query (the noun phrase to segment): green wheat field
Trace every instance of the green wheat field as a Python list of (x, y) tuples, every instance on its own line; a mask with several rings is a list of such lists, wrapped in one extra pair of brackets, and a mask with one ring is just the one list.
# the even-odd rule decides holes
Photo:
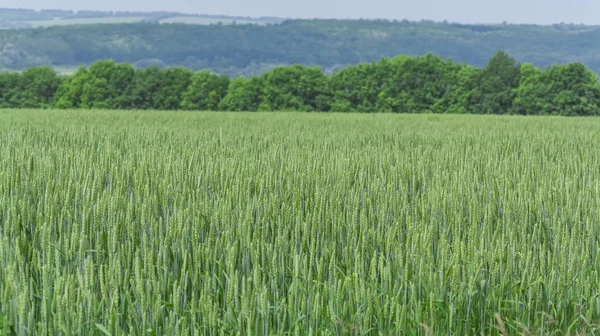
[(353, 114), (69, 111), (0, 111), (0, 333), (6, 335), (537, 335), (600, 334), (600, 119), (533, 117)]

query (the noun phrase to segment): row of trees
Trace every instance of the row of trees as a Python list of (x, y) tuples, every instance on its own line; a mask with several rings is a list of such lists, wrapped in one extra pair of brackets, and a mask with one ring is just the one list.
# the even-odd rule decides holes
[(552, 66), (543, 70), (527, 63), (519, 64), (505, 52), (498, 52), (482, 69), (440, 58), (431, 54), (419, 57), (402, 56), (348, 67), (328, 76), (323, 73), (320, 68), (298, 65), (278, 67), (258, 77), (229, 79), (206, 70), (197, 72), (182, 68), (161, 69), (156, 67), (136, 69), (129, 64), (117, 64), (112, 61), (99, 61), (88, 67), (83, 67), (70, 77), (60, 77), (52, 69), (44, 67), (31, 68), (21, 73), (0, 73), (0, 107), (13, 108), (155, 109), (161, 110), (268, 111), (328, 111), (351, 112), (448, 113), (563, 115), (600, 115), (600, 86), (596, 74), (580, 63)]

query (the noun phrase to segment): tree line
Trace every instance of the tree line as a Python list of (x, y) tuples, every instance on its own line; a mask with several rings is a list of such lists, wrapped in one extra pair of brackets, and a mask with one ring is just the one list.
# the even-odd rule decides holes
[(163, 69), (156, 67), (137, 69), (130, 64), (104, 60), (81, 68), (71, 76), (60, 76), (50, 67), (32, 67), (20, 73), (0, 73), (0, 108), (109, 109), (239, 111), (298, 111), (434, 113), (548, 115), (583, 116), (600, 115), (600, 84), (596, 74), (580, 63), (556, 65), (541, 69), (528, 63), (521, 64), (501, 50), (491, 58), (485, 67), (478, 68), (430, 54), (423, 56), (399, 56), (347, 67), (328, 76), (318, 67), (296, 65), (277, 67), (259, 76), (231, 78), (205, 70), (197, 72), (181, 67)]

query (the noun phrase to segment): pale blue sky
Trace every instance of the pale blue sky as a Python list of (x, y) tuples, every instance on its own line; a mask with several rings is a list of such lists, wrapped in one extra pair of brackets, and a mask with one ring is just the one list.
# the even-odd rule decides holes
[(600, 24), (600, 0), (388, 0), (371, 0), (367, 1), (347, 0), (204, 0), (197, 1), (187, 0), (104, 0), (100, 1), (78, 0), (0, 0), (0, 7), (21, 8), (47, 8), (101, 10), (130, 10), (145, 11), (164, 10), (196, 13), (253, 16), (276, 16), (302, 18), (381, 18), (419, 20), (424, 18), (439, 21), (445, 20), (468, 23), (498, 23), (504, 21), (511, 23), (538, 23), (543, 24), (564, 22), (573, 23)]

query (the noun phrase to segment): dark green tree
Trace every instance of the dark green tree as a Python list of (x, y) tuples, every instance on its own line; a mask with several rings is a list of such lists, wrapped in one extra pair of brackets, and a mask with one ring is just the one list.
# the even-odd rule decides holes
[(54, 102), (54, 95), (61, 81), (54, 70), (48, 67), (35, 67), (25, 70), (19, 77), (19, 94), (17, 104), (19, 108), (49, 108), (53, 106)]
[(422, 57), (412, 57), (400, 56), (389, 61), (381, 60), (377, 66), (381, 69), (377, 70), (385, 80), (378, 98), (377, 107), (385, 106), (385, 111), (407, 113), (422, 113), (427, 112), (446, 113), (450, 106), (452, 93), (456, 90), (458, 82), (458, 74), (464, 66), (450, 60), (446, 61), (432, 54), (428, 54)]
[(512, 108), (513, 113), (524, 115), (534, 114), (541, 115), (588, 116), (600, 114), (600, 85), (595, 74), (580, 63), (553, 66), (543, 71), (530, 64), (524, 64), (521, 73), (521, 84), (515, 91), (516, 96)]
[(20, 74), (11, 72), (2, 72), (0, 75), (0, 108), (20, 108), (20, 101), (19, 97), (21, 88), (20, 87), (21, 78)]
[(263, 88), (263, 100), (259, 110), (276, 111), (328, 111), (330, 108), (329, 103), (330, 97), (327, 85), (327, 78), (323, 73), (321, 69), (317, 67), (308, 67), (300, 65), (293, 65), (285, 67), (278, 67), (269, 71), (262, 76)]
[[(328, 86), (332, 96), (331, 110), (337, 112), (373, 112), (377, 111), (377, 100), (382, 101), (387, 97), (381, 96), (384, 83), (386, 80), (385, 71), (388, 61), (384, 60), (384, 64), (374, 62), (372, 63), (365, 63), (345, 68), (331, 75), (328, 81)], [(384, 110), (392, 107), (387, 107), (381, 106), (382, 102), (378, 108)], [(386, 102), (388, 105), (392, 103)], [(383, 95), (388, 95), (384, 92)]]
[(89, 73), (87, 67), (80, 67), (74, 75), (64, 80), (57, 90), (55, 97), (55, 107), (62, 109), (70, 109), (82, 107), (83, 88), (85, 84), (89, 79)]
[(136, 69), (134, 77), (132, 92), (130, 100), (132, 107), (143, 110), (156, 109), (162, 109), (161, 102), (163, 99), (161, 92), (161, 88), (164, 80), (164, 71), (158, 67), (151, 67), (144, 69)]
[(243, 77), (238, 77), (231, 81), (228, 88), (227, 94), (220, 103), (220, 110), (227, 111), (258, 111), (262, 98), (262, 86), (261, 79), (257, 77), (254, 77), (250, 79)]
[(194, 74), (192, 70), (181, 67), (177, 67), (173, 68), (170, 68), (164, 71), (162, 85), (160, 85), (160, 99), (157, 100), (157, 109), (166, 110), (176, 110), (180, 109), (183, 100), (183, 96), (192, 82), (192, 78)]
[(61, 87), (58, 91), (56, 99), (56, 107), (61, 108), (80, 108), (126, 109), (132, 107), (131, 99), (135, 72), (133, 68), (130, 64), (116, 64), (111, 60), (94, 62), (88, 69), (82, 68), (69, 80), (64, 83), (65, 87)]
[(214, 111), (218, 110), (221, 101), (227, 93), (227, 89), (229, 85), (229, 79), (225, 76), (219, 76), (206, 69), (195, 74), (191, 79), (191, 83), (182, 98), (181, 108), (187, 110), (191, 110)]
[(520, 78), (520, 65), (516, 63), (515, 59), (502, 51), (498, 51), (490, 60), (477, 79), (477, 86), (472, 95), (469, 101), (472, 113), (491, 114), (504, 114), (509, 113), (513, 103), (514, 95), (514, 90), (519, 86)]

